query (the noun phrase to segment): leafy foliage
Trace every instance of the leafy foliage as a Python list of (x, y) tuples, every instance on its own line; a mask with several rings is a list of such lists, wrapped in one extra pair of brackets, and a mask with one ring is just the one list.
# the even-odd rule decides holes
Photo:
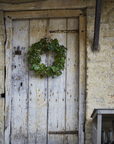
[[(32, 44), (31, 48), (28, 48), (28, 52), (27, 56), (28, 58), (28, 62), (31, 66), (30, 65), (30, 70), (34, 70), (37, 74), (38, 76), (43, 77), (46, 75), (49, 77), (52, 76), (53, 79), (54, 77), (54, 75), (59, 76), (62, 74), (61, 70), (64, 70), (64, 66), (66, 57), (66, 54), (67, 48), (62, 45), (60, 45), (57, 39), (51, 39), (50, 42), (46, 39), (48, 38), (42, 38), (39, 42)], [(53, 66), (47, 66), (44, 64), (39, 62), (41, 62), (41, 56), (39, 56), (45, 53), (49, 53), (47, 52), (54, 52), (55, 54), (54, 58), (55, 60), (52, 65)]]

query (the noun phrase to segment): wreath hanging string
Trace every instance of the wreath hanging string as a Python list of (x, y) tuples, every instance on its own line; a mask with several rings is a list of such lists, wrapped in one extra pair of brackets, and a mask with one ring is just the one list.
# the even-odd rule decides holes
[[(42, 77), (41, 78), (45, 76), (45, 75), (49, 77), (52, 76), (53, 79), (55, 75), (58, 76), (60, 76), (62, 74), (61, 70), (64, 70), (64, 66), (66, 57), (66, 54), (67, 48), (62, 45), (60, 45), (57, 39), (51, 39), (49, 42), (47, 38), (42, 38), (39, 42), (32, 44), (31, 48), (28, 49), (28, 53), (27, 55), (28, 59), (28, 63), (32, 66), (30, 66), (30, 70), (34, 70), (38, 76)], [(52, 66), (47, 66), (43, 63), (39, 63), (41, 62), (41, 56), (39, 56), (45, 53), (49, 53), (47, 52), (52, 52), (56, 55), (54, 55), (54, 60), (55, 60), (52, 64)]]

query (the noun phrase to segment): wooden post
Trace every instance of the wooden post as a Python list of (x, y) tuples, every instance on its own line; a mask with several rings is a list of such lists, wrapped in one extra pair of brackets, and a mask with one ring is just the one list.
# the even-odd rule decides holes
[(6, 77), (5, 85), (6, 89), (5, 87), (6, 90), (5, 95), (6, 93), (5, 104), (5, 144), (8, 144), (9, 143), (11, 138), (10, 135), (10, 130), (11, 126), (10, 128), (11, 113), (11, 85), (12, 87), (11, 80), (11, 69), (12, 65), (11, 67), (12, 52), (12, 20), (11, 18), (7, 18), (6, 21), (6, 28), (7, 40), (5, 48), (6, 54), (6, 60), (5, 58), (6, 64), (6, 74), (7, 72)]
[(99, 114), (97, 116), (97, 144), (101, 144), (101, 136), (102, 124), (102, 116), (103, 115)]
[(86, 57), (85, 59), (86, 54), (85, 39), (85, 16), (81, 15), (79, 18), (79, 144), (84, 144), (84, 127), (85, 123), (84, 125), (85, 119), (85, 61)]
[(96, 9), (95, 18), (95, 22), (94, 35), (93, 49), (93, 51), (98, 51), (99, 41), (99, 36), (100, 26), (101, 12), (102, 4), (102, 0), (96, 0)]

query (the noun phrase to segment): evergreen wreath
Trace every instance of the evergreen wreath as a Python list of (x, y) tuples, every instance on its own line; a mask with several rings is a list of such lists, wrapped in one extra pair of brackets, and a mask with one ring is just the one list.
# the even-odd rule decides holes
[[(41, 78), (45, 76), (45, 75), (49, 77), (52, 76), (53, 79), (55, 75), (58, 76), (60, 76), (62, 74), (61, 70), (64, 70), (64, 66), (66, 57), (66, 54), (67, 48), (62, 45), (60, 45), (57, 39), (51, 39), (49, 42), (47, 38), (42, 38), (40, 41), (33, 44), (32, 44), (31, 48), (28, 48), (28, 52), (27, 56), (28, 58), (28, 62), (31, 66), (30, 65), (30, 70), (34, 70), (38, 76), (42, 77)], [(41, 62), (41, 56), (39, 56), (45, 53), (49, 53), (47, 52), (52, 52), (56, 55), (54, 55), (54, 60), (55, 60), (52, 64), (52, 66), (47, 66), (43, 63), (39, 63)]]

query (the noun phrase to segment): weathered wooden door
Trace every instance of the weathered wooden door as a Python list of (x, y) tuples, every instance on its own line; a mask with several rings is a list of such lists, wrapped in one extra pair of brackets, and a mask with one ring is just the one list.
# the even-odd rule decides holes
[[(7, 144), (11, 143), (12, 144), (78, 144), (79, 117), (79, 59), (79, 18), (68, 18), (34, 19), (14, 20), (13, 19), (11, 23), (9, 18), (6, 23), (7, 36), (6, 51), (6, 112), (5, 121), (6, 119), (5, 128), (6, 126), (5, 135), (5, 143)], [(57, 38), (60, 44), (65, 46), (68, 48), (65, 69), (62, 73), (62, 75), (53, 79), (50, 76), (49, 78), (45, 77), (41, 79), (36, 75), (34, 71), (29, 71), (29, 66), (27, 62), (27, 51), (29, 46), (38, 41), (43, 37), (47, 37), (47, 32), (48, 28), (50, 32), (49, 35), (51, 39)], [(42, 55), (42, 62), (46, 65), (51, 65), (53, 61), (53, 54)]]

